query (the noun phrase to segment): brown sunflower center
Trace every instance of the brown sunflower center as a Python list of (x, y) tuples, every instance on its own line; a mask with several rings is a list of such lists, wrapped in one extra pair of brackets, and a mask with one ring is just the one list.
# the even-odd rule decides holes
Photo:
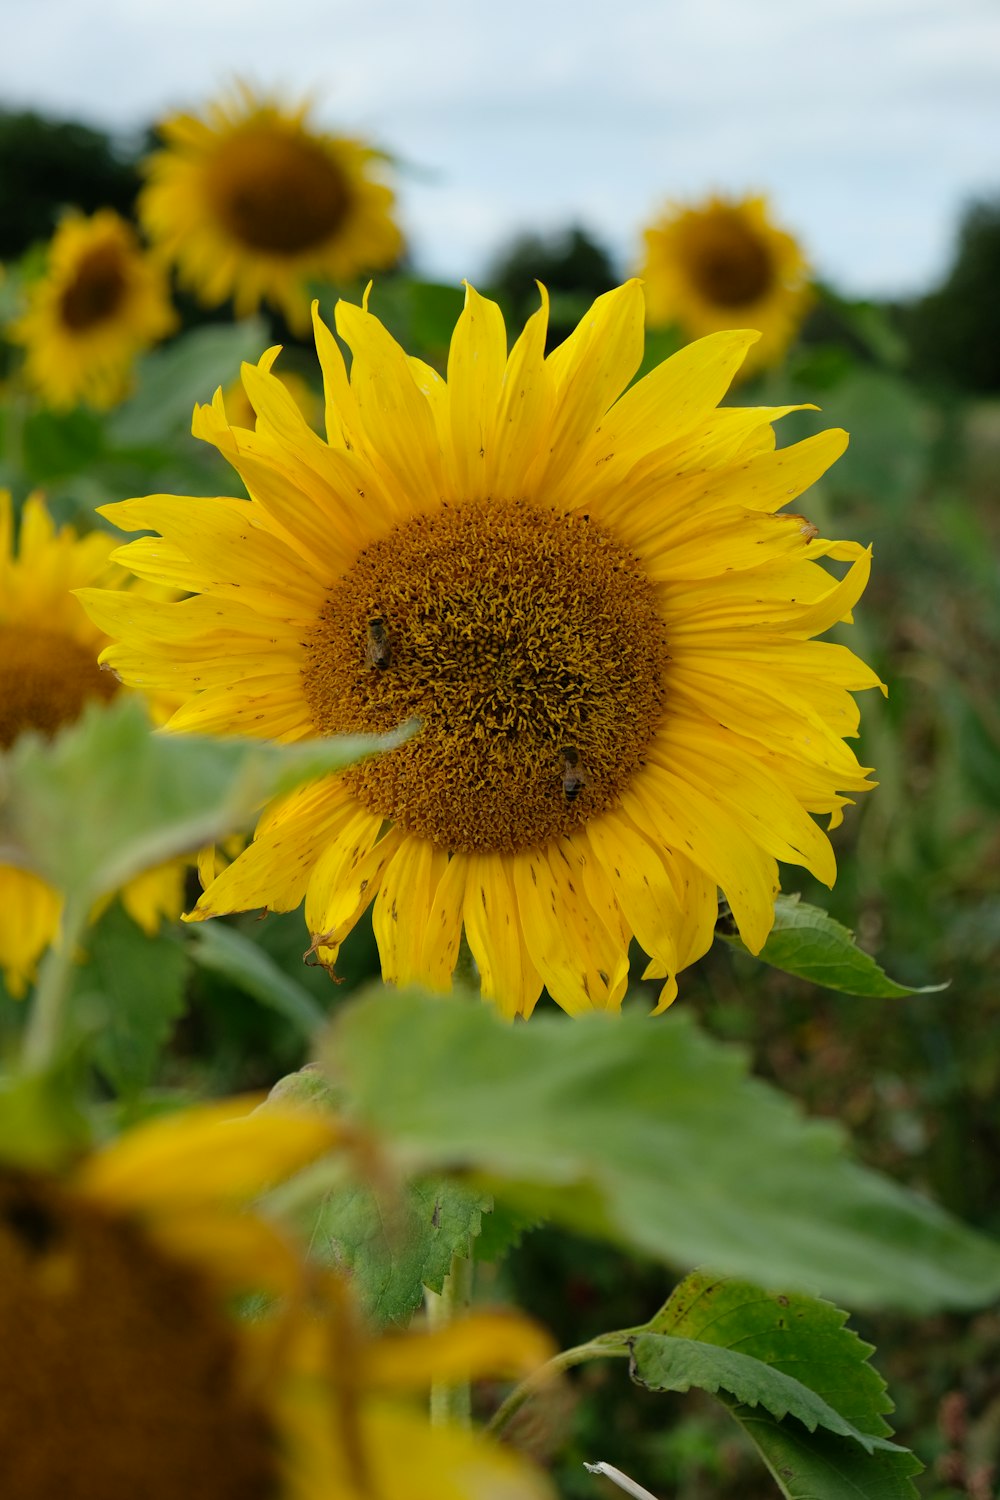
[(350, 207), (350, 188), (344, 174), (320, 144), (304, 137), (263, 127), (247, 127), (220, 145), (209, 166), (209, 194), (226, 229), (241, 243), (253, 250), (290, 257), (320, 246), (339, 229)]
[(103, 671), (88, 648), (65, 633), (0, 624), (0, 748), (8, 748), (21, 733), (31, 729), (49, 735), (78, 718), (87, 700), (111, 700), (120, 685), (112, 673)]
[(214, 1500), (269, 1500), (278, 1492), (272, 1436), (267, 1418), (242, 1385), (235, 1332), (219, 1311), (211, 1290), (193, 1270), (161, 1254), (140, 1232), (42, 1178), (2, 1170), (0, 1182), (0, 1458), (4, 1494), (22, 1500), (172, 1500), (188, 1495)]
[(740, 214), (732, 210), (717, 210), (701, 223), (689, 249), (690, 273), (697, 289), (709, 301), (722, 307), (737, 307), (751, 304), (771, 290), (774, 282), (774, 268), (768, 248)]
[(347, 775), (360, 802), (409, 831), (455, 851), (517, 851), (548, 841), (615, 803), (635, 772), (662, 713), (662, 669), (667, 659), (663, 628), (652, 587), (629, 552), (590, 520), (522, 504), (491, 501), (444, 507), (432, 515), (415, 517), (366, 549), (329, 595), (308, 644), (304, 688), (317, 732), (384, 731), (415, 715), (423, 727), (403, 748), (355, 766)]
[(97, 245), (81, 257), (73, 279), (62, 293), (59, 306), (62, 325), (76, 332), (84, 332), (113, 317), (118, 310), (126, 291), (127, 280), (120, 250), (115, 244)]

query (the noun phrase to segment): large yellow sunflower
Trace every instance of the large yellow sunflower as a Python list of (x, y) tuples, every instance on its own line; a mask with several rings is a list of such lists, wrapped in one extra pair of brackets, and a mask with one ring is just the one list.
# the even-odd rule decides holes
[(13, 339), (25, 347), (25, 378), (52, 407), (68, 408), (83, 400), (98, 408), (112, 407), (129, 393), (135, 356), (174, 330), (176, 320), (163, 270), (142, 250), (132, 228), (112, 210), (103, 210), (88, 218), (72, 213), (63, 220), (49, 245), (47, 273), (30, 287), (28, 311), (7, 330)]
[[(0, 1462), (5, 1494), (20, 1500), (175, 1500), (186, 1494), (208, 1500), (543, 1500), (550, 1493), (541, 1478), (517, 1457), (471, 1432), (431, 1426), (407, 1395), (430, 1382), (527, 1373), (551, 1352), (542, 1333), (513, 1314), (483, 1313), (439, 1333), (374, 1337), (360, 1325), (344, 1285), (307, 1264), (301, 1248), (261, 1212), (245, 1211), (250, 1199), (337, 1145), (337, 1127), (322, 1116), (271, 1109), (246, 1114), (238, 1100), (191, 1110), (139, 1127), (63, 1172), (24, 1163), (25, 1141), (0, 1141)], [(264, 1312), (247, 1321), (234, 1314), (234, 1303), (249, 1293), (263, 1294)]]
[(239, 83), (234, 93), (208, 105), (203, 117), (181, 113), (159, 127), (167, 146), (147, 160), (148, 184), (140, 196), (139, 214), (149, 236), (176, 266), (179, 279), (210, 306), (232, 297), (238, 317), (254, 311), (265, 300), (280, 309), (296, 332), (308, 327), (308, 281), (344, 282), (365, 271), (392, 265), (402, 253), (403, 239), (393, 217), (394, 194), (381, 178), (384, 161), (378, 152), (362, 141), (329, 135), (310, 126), (308, 103), (288, 107)]
[[(75, 721), (89, 700), (108, 701), (121, 687), (113, 674), (99, 668), (97, 657), (108, 639), (90, 620), (71, 591), (85, 584), (130, 591), (135, 580), (109, 560), (115, 539), (102, 529), (79, 538), (69, 525), (56, 529), (41, 497), (31, 496), (24, 506), (17, 545), (10, 494), (0, 490), (0, 749), (8, 749), (22, 732), (32, 730), (48, 735)], [(34, 973), (37, 960), (59, 931), (62, 903), (59, 893), (28, 871), (0, 863), (0, 968), (11, 994), (22, 996)], [(151, 934), (165, 917), (177, 918), (183, 906), (184, 863), (174, 861), (134, 878), (119, 894), (132, 919)]]
[(642, 232), (646, 250), (639, 272), (645, 283), (648, 324), (654, 328), (676, 323), (689, 340), (738, 325), (758, 330), (762, 336), (745, 363), (743, 374), (777, 363), (797, 333), (810, 304), (809, 265), (796, 239), (772, 223), (766, 200), (760, 196), (736, 200), (715, 196), (695, 206), (675, 205)]
[[(257, 907), (304, 908), (315, 945), (326, 962), (371, 902), (385, 978), (448, 987), (464, 929), (487, 994), (509, 1015), (530, 1013), (543, 987), (569, 1012), (620, 1005), (634, 935), (673, 999), (676, 973), (710, 947), (721, 886), (750, 949), (759, 950), (771, 928), (780, 859), (834, 882), (834, 853), (811, 814), (834, 816), (868, 778), (844, 740), (859, 724), (852, 693), (878, 680), (846, 647), (812, 639), (848, 615), (868, 580), (869, 554), (856, 543), (825, 541), (802, 515), (780, 513), (843, 452), (846, 434), (831, 430), (776, 452), (771, 409), (716, 408), (756, 334), (722, 332), (686, 348), (628, 390), (644, 346), (642, 286), (635, 280), (600, 298), (570, 337), (547, 358), (545, 301), (509, 352), (499, 308), (470, 290), (451, 343), (446, 380), (404, 352), (368, 310), (340, 303), (336, 329), (354, 352), (349, 380), (333, 334), (315, 319), (327, 397), (327, 442), (313, 433), (271, 371), (275, 350), (243, 374), (258, 419), (254, 433), (228, 426), (221, 397), (196, 413), (195, 432), (216, 444), (243, 478), (251, 499), (153, 496), (107, 507), (123, 530), (157, 531), (116, 554), (138, 575), (191, 591), (196, 597), (165, 606), (87, 590), (86, 607), (116, 643), (101, 656), (127, 680), (187, 692), (168, 728), (294, 739), (347, 730), (381, 730), (415, 716), (423, 727), (404, 747), (298, 791), (265, 811), (251, 846), (205, 890), (196, 918)], [(819, 565), (825, 556), (852, 564), (842, 578)]]

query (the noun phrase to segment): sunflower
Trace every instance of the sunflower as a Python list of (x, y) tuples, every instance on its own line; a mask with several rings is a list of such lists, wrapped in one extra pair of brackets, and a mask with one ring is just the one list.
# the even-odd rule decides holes
[(110, 408), (128, 394), (135, 357), (174, 329), (177, 323), (163, 272), (141, 248), (132, 228), (112, 210), (102, 210), (89, 218), (69, 213), (57, 230), (49, 246), (47, 274), (30, 288), (28, 310), (7, 332), (26, 349), (25, 376), (52, 407), (68, 408), (83, 400), (98, 408)]
[(796, 239), (772, 223), (765, 198), (758, 196), (736, 201), (716, 196), (697, 206), (675, 206), (643, 231), (646, 253), (639, 274), (645, 281), (648, 325), (654, 328), (676, 323), (689, 340), (741, 324), (758, 330), (762, 336), (745, 363), (743, 374), (778, 363), (800, 327), (811, 300), (808, 263)]
[[(193, 1109), (136, 1128), (62, 1172), (24, 1163), (22, 1141), (0, 1141), (0, 1456), (6, 1493), (21, 1500), (134, 1500), (172, 1500), (187, 1493), (209, 1500), (382, 1500), (404, 1494), (418, 1500), (545, 1500), (547, 1488), (521, 1460), (470, 1432), (430, 1427), (405, 1396), (434, 1378), (524, 1374), (550, 1352), (541, 1332), (514, 1315), (483, 1313), (436, 1335), (371, 1335), (360, 1325), (343, 1284), (308, 1265), (300, 1247), (261, 1212), (245, 1211), (248, 1200), (338, 1145), (337, 1125), (320, 1115), (269, 1108), (248, 1114), (238, 1100)], [(251, 1293), (262, 1310), (252, 1321), (239, 1318), (233, 1306)]]
[[(69, 525), (57, 531), (42, 499), (35, 494), (25, 502), (16, 546), (10, 493), (0, 490), (0, 750), (9, 748), (21, 733), (32, 730), (48, 736), (76, 720), (88, 701), (109, 701), (121, 687), (112, 673), (100, 669), (97, 658), (108, 638), (91, 622), (70, 590), (92, 584), (131, 591), (134, 580), (109, 559), (115, 539), (103, 529), (79, 538)], [(63, 899), (54, 889), (27, 870), (0, 864), (0, 969), (11, 995), (22, 996), (33, 975), (37, 959), (58, 933)], [(183, 906), (184, 861), (173, 861), (137, 876), (119, 894), (128, 913), (148, 934), (156, 931), (164, 917), (177, 918)]]
[[(632, 937), (646, 950), (666, 1006), (676, 993), (675, 974), (711, 946), (721, 885), (748, 947), (758, 952), (772, 924), (780, 858), (834, 882), (834, 853), (810, 813), (839, 818), (844, 803), (871, 783), (844, 741), (859, 725), (852, 693), (879, 681), (846, 647), (812, 639), (846, 617), (868, 581), (869, 555), (858, 543), (825, 541), (802, 515), (779, 513), (842, 453), (847, 435), (834, 429), (776, 451), (772, 423), (782, 410), (715, 408), (757, 334), (721, 332), (689, 346), (629, 389), (644, 349), (642, 286), (635, 280), (600, 298), (565, 343), (545, 357), (546, 299), (509, 352), (500, 309), (470, 289), (450, 346), (446, 380), (404, 352), (367, 308), (338, 304), (336, 329), (354, 352), (349, 380), (336, 339), (316, 316), (316, 336), (326, 384), (327, 442), (313, 434), (271, 371), (274, 349), (243, 374), (258, 419), (254, 433), (228, 426), (221, 396), (195, 413), (195, 433), (215, 443), (244, 479), (250, 500), (155, 497), (120, 502), (105, 511), (124, 530), (157, 531), (115, 554), (139, 576), (191, 591), (195, 598), (137, 608), (117, 594), (85, 592), (86, 607), (115, 643), (101, 657), (125, 679), (188, 693), (167, 728), (294, 740), (348, 730), (382, 730), (415, 716), (422, 729), (403, 747), (295, 792), (264, 811), (251, 846), (206, 889), (195, 918), (263, 906), (286, 911), (302, 902), (320, 960), (328, 962), (371, 901), (385, 979), (448, 988), (464, 928), (486, 994), (508, 1015), (529, 1015), (543, 987), (569, 1012), (618, 1008), (626, 989)], [(842, 578), (820, 566), (825, 556), (851, 564)]]
[(308, 103), (288, 107), (239, 83), (234, 93), (210, 104), (202, 117), (181, 113), (159, 127), (167, 148), (153, 154), (146, 163), (148, 182), (139, 199), (139, 214), (149, 236), (176, 267), (180, 280), (210, 306), (232, 297), (237, 316), (249, 314), (265, 301), (281, 309), (290, 327), (298, 331), (308, 328), (308, 281), (345, 282), (361, 272), (392, 265), (402, 253), (403, 239), (393, 217), (394, 194), (380, 178), (384, 157), (362, 141), (322, 133), (310, 126)]

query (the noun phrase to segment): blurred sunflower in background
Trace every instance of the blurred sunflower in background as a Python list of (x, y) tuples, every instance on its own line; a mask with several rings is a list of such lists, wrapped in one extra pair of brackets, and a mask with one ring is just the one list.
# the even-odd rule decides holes
[[(268, 1107), (249, 1113), (239, 1100), (195, 1108), (139, 1126), (70, 1166), (41, 1167), (26, 1154), (24, 1133), (0, 1142), (0, 1457), (7, 1493), (21, 1500), (173, 1500), (188, 1494), (211, 1500), (378, 1500), (402, 1494), (422, 1500), (546, 1500), (548, 1486), (524, 1461), (469, 1431), (430, 1426), (409, 1395), (431, 1381), (528, 1373), (552, 1352), (540, 1330), (514, 1314), (482, 1313), (435, 1334), (372, 1335), (362, 1326), (344, 1283), (307, 1263), (301, 1246), (271, 1218), (246, 1208), (253, 1198), (338, 1146), (338, 1127), (329, 1117)], [(258, 1310), (252, 1321), (234, 1311), (252, 1293)]]
[[(121, 688), (113, 673), (100, 669), (97, 657), (108, 638), (94, 626), (71, 591), (84, 585), (130, 590), (135, 580), (109, 559), (115, 540), (103, 529), (79, 538), (70, 526), (56, 528), (41, 497), (34, 495), (25, 502), (17, 539), (10, 493), (0, 490), (0, 750), (8, 749), (21, 734), (33, 731), (49, 737), (76, 720), (89, 702), (108, 702)], [(11, 995), (21, 997), (33, 976), (39, 956), (58, 934), (62, 905), (60, 894), (30, 871), (0, 863), (0, 969)], [(165, 918), (175, 919), (183, 908), (184, 861), (173, 861), (136, 876), (119, 894), (129, 915), (150, 935)]]
[(150, 238), (176, 269), (179, 280), (210, 307), (232, 298), (237, 317), (253, 313), (264, 301), (279, 309), (294, 332), (308, 329), (309, 281), (343, 283), (366, 271), (392, 266), (403, 252), (403, 238), (393, 216), (394, 196), (384, 177), (385, 157), (367, 143), (318, 131), (309, 124), (309, 103), (286, 106), (239, 83), (234, 92), (208, 105), (203, 116), (180, 113), (158, 127), (166, 145), (144, 164), (149, 181), (139, 197), (138, 214)]
[(690, 206), (676, 205), (643, 230), (644, 256), (637, 273), (645, 283), (648, 326), (657, 328), (675, 324), (688, 340), (737, 325), (756, 329), (762, 337), (749, 354), (742, 375), (779, 363), (799, 329), (812, 300), (809, 263), (796, 239), (772, 221), (766, 199), (760, 195), (737, 200), (713, 195), (707, 202)]
[[(811, 813), (838, 819), (845, 801), (871, 784), (844, 740), (858, 729), (853, 691), (878, 685), (877, 677), (845, 647), (811, 639), (848, 616), (868, 581), (869, 553), (856, 543), (823, 540), (801, 515), (778, 514), (842, 453), (847, 435), (831, 430), (776, 452), (772, 423), (782, 410), (716, 408), (756, 335), (720, 332), (687, 348), (627, 390), (643, 356), (644, 297), (635, 280), (599, 299), (568, 340), (547, 357), (545, 300), (509, 353), (500, 308), (470, 290), (451, 343), (446, 380), (406, 353), (366, 309), (339, 303), (336, 329), (353, 351), (350, 379), (336, 340), (317, 316), (316, 337), (327, 390), (327, 442), (312, 432), (272, 370), (275, 349), (243, 375), (258, 421), (253, 432), (230, 427), (221, 396), (196, 412), (195, 432), (215, 444), (242, 477), (251, 499), (152, 496), (105, 508), (123, 530), (157, 531), (115, 554), (138, 576), (190, 591), (195, 597), (167, 604), (89, 589), (81, 595), (94, 620), (116, 641), (101, 657), (128, 681), (187, 694), (167, 728), (292, 740), (420, 720), (421, 730), (401, 748), (299, 790), (264, 813), (251, 846), (205, 890), (194, 916), (304, 904), (315, 947), (327, 963), (370, 903), (385, 979), (448, 988), (464, 928), (487, 994), (509, 1015), (530, 1013), (544, 987), (569, 1012), (618, 1007), (626, 991), (633, 935), (650, 956), (649, 975), (666, 978), (661, 1007), (676, 994), (676, 973), (711, 946), (721, 885), (747, 945), (758, 952), (772, 926), (779, 858), (834, 882), (834, 853)], [(819, 566), (826, 556), (852, 564), (842, 579)]]
[(46, 274), (28, 288), (28, 310), (5, 331), (25, 349), (24, 378), (52, 408), (66, 409), (83, 402), (104, 410), (123, 400), (130, 391), (134, 361), (139, 354), (173, 331), (177, 324), (164, 271), (143, 250), (131, 226), (112, 210), (101, 210), (89, 218), (73, 212), (62, 221), (49, 246)]

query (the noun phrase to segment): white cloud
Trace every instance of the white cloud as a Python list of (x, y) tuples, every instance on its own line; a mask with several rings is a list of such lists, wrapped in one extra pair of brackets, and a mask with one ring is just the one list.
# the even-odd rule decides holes
[(135, 128), (177, 107), (196, 106), (237, 74), (292, 93), (315, 92), (320, 119), (335, 127), (367, 132), (418, 169), (404, 176), (400, 198), (425, 268), (449, 276), (480, 274), (485, 259), (516, 229), (582, 220), (624, 260), (631, 255), (641, 221), (671, 196), (690, 197), (714, 188), (771, 190), (779, 217), (802, 235), (820, 266), (852, 290), (918, 290), (942, 271), (959, 207), (970, 194), (999, 187), (994, 146), (1000, 133), (1000, 18), (990, 0), (717, 0), (623, 0), (586, 14), (574, 0), (512, 0), (486, 12), (459, 0), (284, 0), (54, 0), (8, 0), (0, 95), (9, 107), (32, 106), (120, 129)]

